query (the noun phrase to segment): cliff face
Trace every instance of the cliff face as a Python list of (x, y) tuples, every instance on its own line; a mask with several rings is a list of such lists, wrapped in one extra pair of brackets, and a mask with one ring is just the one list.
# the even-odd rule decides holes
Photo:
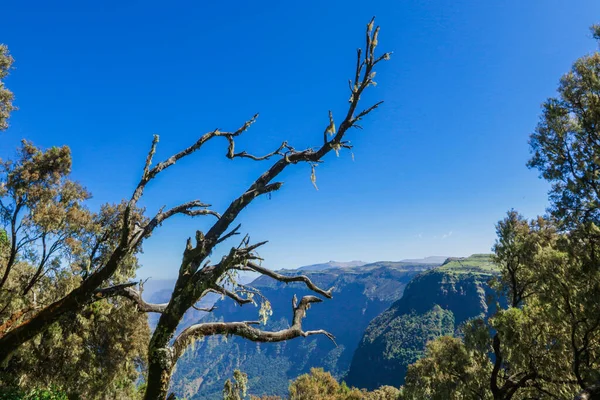
[[(322, 367), (339, 378), (346, 373), (355, 350), (368, 323), (401, 297), (406, 285), (416, 274), (435, 266), (423, 264), (391, 263), (386, 262), (356, 267), (332, 268), (320, 271), (304, 271), (319, 287), (328, 288), (334, 286), (333, 299), (314, 305), (309, 311), (303, 323), (305, 329), (326, 329), (336, 336), (337, 348), (325, 337), (313, 336), (280, 343), (255, 343), (237, 338), (212, 337), (196, 344), (195, 349), (189, 349), (178, 363), (173, 382), (173, 390), (182, 397), (193, 399), (204, 399), (221, 398), (224, 380), (231, 377), (236, 368), (248, 373), (250, 394), (286, 395), (290, 380), (315, 367)], [(298, 298), (311, 293), (301, 284), (283, 284), (266, 277), (261, 277), (251, 284), (270, 300), (273, 310), (267, 326), (260, 326), (264, 330), (277, 330), (288, 326), (291, 315), (291, 300), (295, 293)], [(218, 308), (204, 319), (233, 321), (238, 320), (257, 320), (258, 309), (250, 304), (240, 307), (226, 299), (216, 304)], [(291, 271), (283, 271), (287, 273), (298, 273)]]
[(488, 255), (475, 255), (464, 259), (450, 259), (441, 267), (419, 274), (406, 287), (403, 297), (392, 304), (390, 308), (374, 319), (368, 326), (354, 354), (346, 380), (349, 385), (369, 389), (374, 389), (382, 385), (400, 386), (403, 382), (408, 366), (422, 356), (427, 342), (443, 335), (452, 335), (461, 324), (469, 319), (489, 313), (486, 297), (492, 293), (486, 282), (496, 273)]

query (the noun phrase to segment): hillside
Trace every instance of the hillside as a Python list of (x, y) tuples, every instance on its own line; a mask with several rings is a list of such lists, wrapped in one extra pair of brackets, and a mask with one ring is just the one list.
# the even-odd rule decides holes
[(384, 385), (400, 386), (403, 382), (407, 366), (421, 357), (426, 343), (439, 336), (453, 334), (460, 324), (474, 317), (488, 313), (486, 297), (491, 291), (486, 283), (496, 271), (488, 255), (473, 255), (467, 258), (450, 258), (440, 267), (421, 273), (412, 280), (405, 289), (404, 296), (369, 324), (353, 357), (346, 379), (348, 384), (357, 387), (371, 389)]
[[(221, 398), (224, 380), (231, 377), (234, 369), (240, 369), (247, 373), (252, 394), (285, 395), (290, 380), (314, 367), (322, 367), (339, 378), (347, 372), (354, 352), (368, 323), (401, 297), (407, 283), (417, 274), (436, 266), (429, 264), (412, 264), (397, 262), (379, 262), (358, 267), (330, 268), (319, 271), (302, 271), (318, 285), (328, 288), (334, 286), (333, 298), (311, 308), (304, 322), (305, 329), (325, 329), (336, 335), (337, 348), (326, 337), (299, 338), (288, 342), (259, 344), (236, 338), (211, 337), (204, 340), (188, 351), (179, 362), (173, 380), (173, 389), (176, 393), (189, 399), (202, 399)], [(260, 290), (272, 302), (273, 314), (264, 329), (276, 330), (289, 325), (291, 299), (295, 294), (298, 298), (309, 293), (303, 285), (297, 284), (286, 285), (266, 277), (260, 277), (251, 284)], [(218, 309), (206, 316), (204, 320), (257, 320), (258, 311), (252, 304), (241, 307), (226, 299), (217, 303)]]

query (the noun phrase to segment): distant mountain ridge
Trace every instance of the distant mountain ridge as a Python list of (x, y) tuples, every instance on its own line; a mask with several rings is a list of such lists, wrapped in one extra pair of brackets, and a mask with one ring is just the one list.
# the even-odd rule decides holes
[(359, 267), (368, 264), (367, 262), (361, 261), (337, 262), (339, 261), (330, 261), (326, 263), (321, 263), (304, 266), (298, 268), (297, 270), (302, 271), (318, 271), (333, 268)]
[(347, 262), (331, 261), (303, 266), (296, 269), (298, 271), (318, 271), (335, 268), (349, 268), (375, 265), (390, 264), (428, 264), (432, 266), (442, 265), (445, 262), (450, 258), (456, 258), (458, 257), (438, 256), (429, 256), (424, 258), (412, 259), (403, 259), (399, 261), (384, 261), (368, 262), (356, 260)]
[(452, 257), (444, 256), (428, 256), (428, 257), (417, 259), (404, 259), (399, 262), (412, 263), (433, 264), (438, 264), (440, 265), (447, 261), (447, 260)]

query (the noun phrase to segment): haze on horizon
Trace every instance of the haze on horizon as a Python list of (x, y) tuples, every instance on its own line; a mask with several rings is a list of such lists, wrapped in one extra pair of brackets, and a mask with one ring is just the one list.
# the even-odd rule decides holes
[[(23, 136), (40, 146), (69, 145), (73, 153), (73, 176), (93, 193), (92, 207), (129, 196), (137, 182), (154, 132), (160, 134), (158, 160), (194, 142), (199, 135), (216, 127), (233, 130), (258, 111), (261, 116), (236, 146), (254, 153), (266, 153), (285, 139), (298, 148), (319, 143), (330, 108), (338, 116), (347, 105), (347, 83), (366, 22), (374, 15), (383, 29), (379, 49), (394, 52), (391, 60), (379, 68), (376, 86), (364, 101), (386, 101), (351, 136), (355, 161), (347, 151), (329, 157), (316, 169), (318, 192), (312, 187), (308, 165), (283, 174), (284, 187), (269, 198), (260, 198), (241, 215), (242, 231), (250, 234), (253, 241), (270, 240), (259, 252), (270, 269), (292, 268), (332, 260), (394, 261), (436, 255), (459, 256), (489, 252), (495, 240), (494, 224), (513, 208), (530, 218), (545, 213), (548, 185), (524, 165), (529, 158), (528, 137), (537, 124), (541, 103), (555, 93), (559, 78), (577, 57), (596, 49), (587, 28), (599, 19), (600, 3), (591, 0), (561, 1), (557, 0), (507, 1), (501, 3), (433, 0), (426, 2), (371, 1), (367, 5), (353, 1), (283, 3), (275, 1), (231, 4), (204, 3), (122, 2), (113, 0), (100, 3), (66, 1), (52, 5), (41, 1), (1, 5), (0, 12), (9, 15), (0, 30), (17, 63), (6, 83), (16, 95), (10, 129), (4, 135), (0, 158), (11, 157)], [(247, 160), (226, 160), (226, 142), (214, 143), (170, 170), (150, 186), (143, 201), (149, 212), (195, 197), (221, 210), (262, 171), (265, 165)], [(186, 240), (197, 229), (205, 229), (212, 221), (182, 217), (166, 223), (146, 244), (139, 276), (175, 278)]]

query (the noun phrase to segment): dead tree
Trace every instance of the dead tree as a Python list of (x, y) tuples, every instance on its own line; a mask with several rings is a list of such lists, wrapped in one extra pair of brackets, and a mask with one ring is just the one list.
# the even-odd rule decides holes
[[(297, 303), (292, 301), (293, 322), (289, 328), (275, 332), (263, 331), (257, 327), (257, 322), (232, 322), (200, 323), (186, 329), (173, 339), (182, 316), (209, 292), (221, 293), (242, 305), (251, 302), (245, 289), (229, 290), (222, 282), (230, 271), (252, 271), (283, 282), (303, 282), (309, 289), (326, 298), (332, 298), (332, 291), (319, 288), (305, 276), (286, 276), (262, 267), (259, 258), (254, 251), (265, 242), (252, 244), (246, 236), (239, 246), (233, 248), (216, 264), (207, 263), (207, 258), (215, 246), (239, 232), (239, 225), (228, 232), (229, 227), (241, 212), (254, 198), (281, 189), (282, 183), (274, 180), (288, 166), (300, 163), (307, 163), (314, 167), (328, 152), (352, 148), (348, 141), (344, 140), (346, 132), (357, 125), (360, 120), (381, 104), (380, 102), (360, 112), (356, 112), (362, 92), (373, 83), (374, 67), (381, 61), (389, 58), (388, 52), (376, 58), (375, 51), (380, 27), (375, 28), (373, 19), (366, 27), (366, 51), (358, 50), (354, 79), (350, 81), (351, 94), (348, 110), (336, 133), (335, 123), (331, 111), (329, 115), (329, 123), (324, 132), (322, 145), (316, 149), (296, 150), (285, 141), (275, 151), (263, 156), (255, 156), (243, 151), (238, 153), (234, 151), (234, 139), (248, 128), (255, 120), (256, 116), (244, 124), (241, 129), (233, 133), (212, 132), (208, 135), (224, 136), (229, 142), (228, 157), (232, 159), (244, 157), (258, 161), (276, 159), (264, 173), (258, 177), (248, 189), (232, 202), (222, 215), (217, 215), (217, 220), (207, 233), (197, 232), (194, 241), (189, 239), (183, 255), (178, 277), (171, 299), (163, 310), (149, 346), (149, 364), (145, 399), (164, 399), (167, 395), (172, 372), (177, 361), (188, 345), (199, 338), (212, 335), (234, 335), (258, 342), (276, 342), (318, 334), (334, 339), (330, 333), (323, 330), (308, 331), (302, 330), (302, 320), (311, 304), (323, 301), (315, 296), (305, 296)], [(155, 143), (148, 158), (147, 169), (154, 151)], [(192, 147), (184, 151), (189, 154), (197, 149)]]
[[(159, 136), (154, 138), (144, 166), (142, 176), (123, 212), (119, 243), (103, 265), (97, 267), (79, 287), (60, 300), (44, 308), (33, 317), (0, 337), (0, 362), (5, 361), (13, 350), (47, 328), (61, 316), (99, 299), (118, 295), (127, 297), (137, 304), (140, 311), (161, 313), (160, 318), (149, 345), (147, 386), (145, 399), (166, 399), (172, 372), (177, 361), (188, 345), (198, 338), (213, 335), (234, 335), (258, 342), (274, 342), (321, 334), (333, 340), (333, 336), (324, 330), (306, 331), (302, 330), (302, 320), (311, 304), (323, 301), (315, 296), (305, 296), (298, 302), (292, 301), (293, 322), (289, 328), (275, 332), (263, 331), (257, 327), (257, 321), (202, 323), (189, 327), (174, 338), (178, 326), (185, 312), (193, 307), (209, 292), (219, 293), (232, 299), (241, 305), (252, 302), (247, 289), (223, 284), (227, 276), (236, 271), (250, 271), (265, 275), (282, 282), (301, 282), (314, 292), (326, 298), (332, 298), (332, 291), (319, 288), (305, 276), (286, 276), (262, 267), (255, 250), (266, 242), (252, 244), (247, 236), (217, 263), (210, 263), (208, 256), (217, 245), (240, 233), (241, 225), (231, 228), (238, 215), (256, 198), (280, 189), (283, 183), (275, 180), (290, 165), (305, 163), (312, 167), (311, 178), (314, 184), (314, 169), (328, 153), (353, 148), (344, 136), (352, 128), (360, 128), (360, 121), (383, 102), (378, 103), (359, 111), (358, 107), (362, 93), (369, 86), (374, 85), (375, 67), (379, 62), (390, 59), (390, 52), (376, 57), (375, 50), (378, 41), (379, 27), (374, 28), (374, 19), (369, 22), (366, 31), (366, 48), (357, 50), (355, 75), (349, 82), (350, 92), (349, 107), (337, 130), (331, 110), (321, 146), (298, 151), (285, 141), (271, 153), (260, 156), (253, 155), (245, 151), (235, 152), (235, 139), (244, 133), (257, 120), (257, 114), (235, 131), (226, 132), (217, 129), (203, 135), (192, 145), (152, 167)], [(133, 217), (138, 210), (137, 205), (146, 187), (156, 176), (182, 159), (200, 150), (206, 142), (220, 137), (227, 140), (229, 159), (248, 158), (257, 161), (272, 161), (269, 167), (240, 196), (233, 200), (222, 214), (212, 210), (208, 204), (195, 200), (159, 212), (141, 223)], [(174, 289), (169, 302), (165, 304), (149, 304), (142, 299), (140, 292), (134, 289), (134, 283), (102, 288), (126, 257), (134, 253), (145, 239), (151, 236), (154, 230), (169, 218), (177, 214), (214, 217), (216, 221), (206, 233), (197, 231), (194, 240), (188, 239)]]

